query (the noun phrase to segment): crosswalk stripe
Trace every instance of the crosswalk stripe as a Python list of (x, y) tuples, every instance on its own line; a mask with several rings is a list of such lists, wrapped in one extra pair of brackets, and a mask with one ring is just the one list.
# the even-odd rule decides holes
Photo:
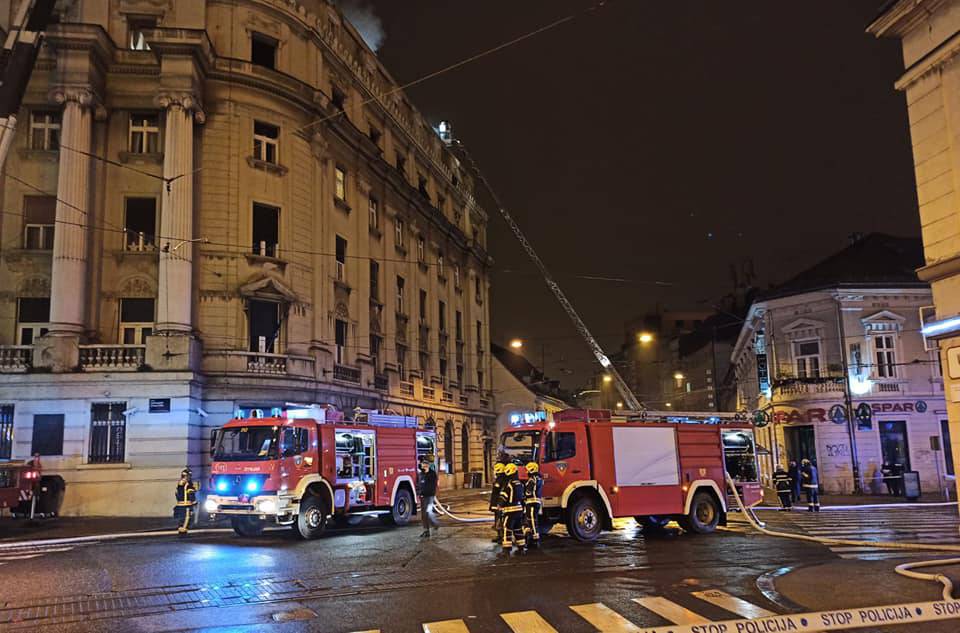
[(0, 560), (8, 561), (15, 560), (25, 560), (35, 558), (43, 555), (41, 554), (26, 554), (24, 555), (14, 555), (4, 556), (0, 557)]
[(465, 623), (462, 619), (458, 619), (422, 624), (423, 633), (470, 633)]
[(556, 633), (558, 632), (535, 611), (524, 611), (520, 612), (503, 613), (499, 615), (506, 623), (514, 633)]
[(642, 598), (634, 598), (633, 601), (663, 618), (675, 624), (701, 624), (708, 623), (712, 621), (680, 605), (665, 598), (659, 597), (646, 597)]
[(744, 618), (750, 619), (777, 615), (776, 613), (760, 607), (738, 597), (730, 595), (723, 591), (719, 590), (710, 590), (708, 591), (692, 592), (692, 595), (698, 598)]
[(570, 608), (598, 630), (604, 633), (641, 633), (641, 629), (602, 603), (594, 603), (579, 605), (571, 605)]

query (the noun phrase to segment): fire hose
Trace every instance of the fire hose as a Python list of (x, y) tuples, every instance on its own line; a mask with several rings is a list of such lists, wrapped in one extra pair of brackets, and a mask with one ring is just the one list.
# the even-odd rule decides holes
[[(750, 524), (757, 530), (766, 535), (818, 543), (828, 545), (837, 545), (891, 549), (932, 551), (943, 552), (960, 552), (960, 545), (933, 545), (913, 543), (900, 543), (880, 541), (865, 541), (819, 537), (767, 529), (757, 521), (748, 507), (744, 505), (736, 489), (734, 481), (727, 472), (726, 480), (738, 505)], [(909, 578), (940, 582), (943, 586), (943, 599), (952, 600), (953, 583), (949, 578), (941, 574), (929, 574), (909, 571), (913, 568), (926, 567), (936, 567), (960, 564), (960, 558), (945, 559), (913, 562), (900, 565), (895, 568), (895, 573)]]
[(439, 512), (439, 513), (459, 522), (470, 523), (488, 523), (493, 521), (493, 517), (481, 517), (469, 518), (456, 515), (449, 511), (449, 506), (444, 506), (441, 502), (439, 498), (435, 498), (435, 502), (434, 506)]

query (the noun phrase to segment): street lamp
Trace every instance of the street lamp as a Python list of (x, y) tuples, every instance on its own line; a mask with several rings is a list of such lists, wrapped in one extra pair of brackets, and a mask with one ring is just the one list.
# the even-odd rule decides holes
[(652, 342), (654, 338), (652, 334), (648, 332), (643, 332), (639, 334), (638, 339), (641, 344), (647, 344)]
[(605, 374), (602, 379), (603, 383), (608, 383), (612, 382), (612, 378), (609, 374)]
[(685, 377), (683, 373), (681, 372), (678, 372), (674, 373), (673, 378), (678, 381), (682, 381)]
[(523, 346), (523, 341), (520, 339), (512, 339), (509, 344), (511, 348), (516, 349), (521, 349)]
[(665, 407), (670, 408), (672, 407), (672, 403), (668, 402), (666, 404), (665, 402)]
[(623, 408), (623, 403), (622, 401), (618, 401), (615, 406), (619, 409)]

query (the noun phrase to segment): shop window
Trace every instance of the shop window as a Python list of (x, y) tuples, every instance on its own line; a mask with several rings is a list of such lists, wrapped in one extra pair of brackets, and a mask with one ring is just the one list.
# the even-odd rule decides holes
[(56, 198), (52, 196), (25, 196), (24, 201), (24, 237), (23, 248), (33, 250), (52, 250), (54, 242), (56, 207)]
[(125, 345), (141, 345), (146, 344), (146, 337), (153, 335), (155, 316), (155, 300), (151, 298), (121, 298), (120, 303), (120, 342)]
[(37, 150), (54, 151), (59, 149), (59, 144), (61, 128), (61, 113), (56, 111), (32, 111), (30, 118), (30, 149)]
[(93, 404), (91, 408), (91, 421), (88, 463), (123, 463), (125, 459), (125, 434), (126, 418), (123, 412), (127, 409), (125, 401), (117, 403), (103, 403)]
[(251, 37), (251, 62), (256, 65), (272, 69), (276, 68), (276, 55), (278, 47), (278, 43), (276, 39), (270, 37), (260, 33), (254, 32)]
[(280, 208), (258, 203), (254, 203), (252, 214), (252, 250), (253, 254), (268, 257), (277, 257), (279, 249), (279, 222)]
[(253, 152), (253, 158), (260, 161), (275, 164), (278, 162), (278, 146), (280, 130), (278, 126), (260, 121), (254, 121)]
[(266, 354), (279, 353), (279, 340), (282, 326), (281, 309), (281, 303), (259, 300), (250, 300), (248, 306), (249, 334), (249, 351)]
[(36, 339), (47, 334), (49, 328), (50, 298), (19, 298), (17, 308), (17, 340), (20, 345), (32, 345)]
[(30, 451), (31, 455), (50, 456), (59, 456), (63, 454), (64, 414), (38, 414), (33, 416), (32, 438)]
[(160, 136), (159, 115), (155, 113), (132, 113), (130, 116), (128, 142), (128, 152), (136, 154), (147, 154), (160, 153)]
[(157, 220), (156, 198), (150, 197), (131, 197), (125, 199), (125, 216), (124, 227), (126, 238), (125, 250), (138, 251), (152, 250), (155, 246), (155, 240)]
[(798, 378), (814, 378), (820, 376), (820, 346), (819, 341), (800, 341), (794, 343), (794, 356)]

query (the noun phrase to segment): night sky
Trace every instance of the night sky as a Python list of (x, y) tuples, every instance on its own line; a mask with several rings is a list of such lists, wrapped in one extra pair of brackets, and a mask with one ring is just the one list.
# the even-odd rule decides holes
[[(874, 231), (920, 236), (904, 96), (892, 88), (903, 69), (897, 40), (877, 40), (863, 31), (882, 1), (824, 0), (805, 3), (611, 0), (604, 8), (407, 91), (431, 122), (448, 119), (608, 353), (620, 348), (624, 320), (659, 305), (679, 310), (707, 306), (732, 291), (730, 265), (752, 257), (759, 287), (780, 281), (846, 245), (849, 233)], [(592, 5), (594, 0), (488, 0), (473, 2), (379, 0), (372, 3), (387, 35), (378, 54), (399, 82), (406, 82)], [(571, 388), (580, 385), (595, 367), (588, 350), (495, 210), (490, 208), (489, 249), (494, 259), (492, 340), (525, 339), (527, 355), (538, 364), (545, 343), (547, 372)], [(576, 275), (624, 278), (630, 282), (585, 280)]]

